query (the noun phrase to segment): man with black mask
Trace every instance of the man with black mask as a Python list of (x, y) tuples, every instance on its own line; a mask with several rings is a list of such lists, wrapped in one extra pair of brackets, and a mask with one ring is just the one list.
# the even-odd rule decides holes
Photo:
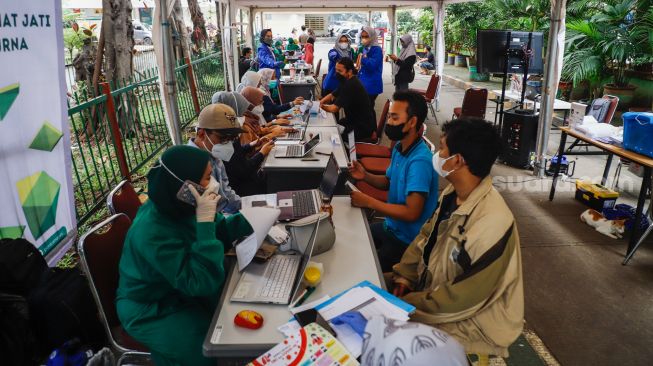
[(353, 161), (349, 169), (352, 178), (363, 181), (375, 188), (388, 191), (388, 202), (383, 202), (361, 192), (351, 192), (351, 205), (374, 210), (385, 217), (384, 222), (372, 224), (371, 230), (383, 272), (390, 272), (394, 264), (398, 263), (409, 244), (414, 240), (425, 221), (432, 215), (438, 204), (438, 176), (432, 169), (432, 153), (421, 137), (421, 128), (427, 115), (427, 107), (423, 96), (414, 92), (400, 91), (393, 94), (393, 101), (390, 106), (385, 132), (389, 139), (397, 142), (392, 150), (391, 163), (384, 176), (368, 173), (359, 162)]
[(353, 130), (356, 141), (365, 141), (371, 137), (375, 130), (376, 126), (374, 119), (374, 111), (372, 103), (364, 98), (367, 94), (364, 87), (356, 75), (356, 71), (352, 58), (344, 57), (338, 60), (335, 68), (336, 76), (340, 82), (340, 86), (336, 90), (324, 97), (320, 101), (320, 105), (323, 110), (333, 113), (338, 113), (342, 107), (345, 112), (345, 117), (339, 120), (337, 123), (345, 128), (342, 132), (343, 141), (347, 141), (349, 132)]

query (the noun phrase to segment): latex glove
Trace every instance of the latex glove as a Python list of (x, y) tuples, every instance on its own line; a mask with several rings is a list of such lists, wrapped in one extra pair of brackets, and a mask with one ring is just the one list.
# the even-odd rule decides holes
[(189, 189), (195, 198), (196, 202), (196, 212), (197, 222), (214, 222), (217, 209), (217, 205), (220, 198), (220, 195), (216, 193), (219, 189), (219, 184), (212, 176), (212, 178), (204, 193), (201, 196), (197, 191), (194, 186), (190, 185)]
[(339, 325), (346, 324), (350, 326), (356, 333), (363, 337), (366, 325), (367, 325), (367, 319), (363, 317), (361, 313), (357, 311), (351, 311), (342, 314), (330, 320), (335, 325)]

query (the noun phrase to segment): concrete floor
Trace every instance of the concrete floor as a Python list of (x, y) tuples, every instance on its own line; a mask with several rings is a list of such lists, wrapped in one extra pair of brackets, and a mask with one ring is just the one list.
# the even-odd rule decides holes
[[(615, 240), (601, 234), (579, 221), (579, 215), (587, 208), (573, 199), (575, 188), (572, 181), (559, 183), (555, 199), (551, 203), (548, 198), (551, 179), (537, 180), (529, 171), (496, 164), (492, 172), (496, 182), (517, 220), (521, 240), (525, 293), (525, 317), (530, 328), (534, 330), (561, 365), (651, 365), (653, 329), (653, 239), (648, 238), (627, 266), (621, 265), (627, 246), (627, 239)], [(464, 90), (444, 83), (440, 93), (440, 110), (437, 114), (440, 125), (451, 117), (453, 108), (461, 104)], [(575, 177), (586, 177), (599, 182), (605, 163), (605, 156), (570, 157), (578, 162)], [(641, 179), (623, 169), (619, 186), (626, 186), (618, 202), (634, 205)], [(376, 108), (378, 115), (385, 99), (390, 98), (394, 89), (390, 81), (390, 66), (386, 64), (384, 70), (384, 94), (377, 99)], [(323, 58), (322, 72), (326, 72), (328, 64), (326, 55), (333, 42), (317, 42), (315, 60)], [(440, 129), (429, 115), (427, 137), (438, 146)], [(551, 131), (548, 153), (554, 153), (559, 143), (559, 131)], [(426, 88), (429, 77), (417, 74), (411, 88)], [(618, 159), (614, 160), (610, 178), (614, 173)], [(487, 119), (493, 120), (492, 111), (488, 109)], [(501, 184), (508, 181), (512, 184)]]

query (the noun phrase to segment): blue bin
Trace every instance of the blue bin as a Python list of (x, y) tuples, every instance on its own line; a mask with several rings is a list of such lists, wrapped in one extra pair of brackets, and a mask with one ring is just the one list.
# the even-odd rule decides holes
[(627, 112), (622, 115), (624, 128), (623, 143), (623, 147), (628, 150), (653, 158), (653, 113), (645, 112)]

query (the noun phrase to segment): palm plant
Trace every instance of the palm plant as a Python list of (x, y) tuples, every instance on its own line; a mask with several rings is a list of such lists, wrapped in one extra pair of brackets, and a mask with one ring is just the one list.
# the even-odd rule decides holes
[(602, 9), (588, 20), (584, 19), (573, 20), (567, 23), (567, 35), (566, 46), (567, 50), (564, 57), (563, 78), (572, 79), (575, 85), (584, 80), (589, 81), (592, 97), (600, 97), (600, 86), (612, 77), (613, 87), (625, 89), (629, 87), (629, 82), (626, 72), (629, 63), (642, 52), (642, 33), (640, 21), (635, 15), (638, 4), (638, 0), (614, 0), (605, 2)]

